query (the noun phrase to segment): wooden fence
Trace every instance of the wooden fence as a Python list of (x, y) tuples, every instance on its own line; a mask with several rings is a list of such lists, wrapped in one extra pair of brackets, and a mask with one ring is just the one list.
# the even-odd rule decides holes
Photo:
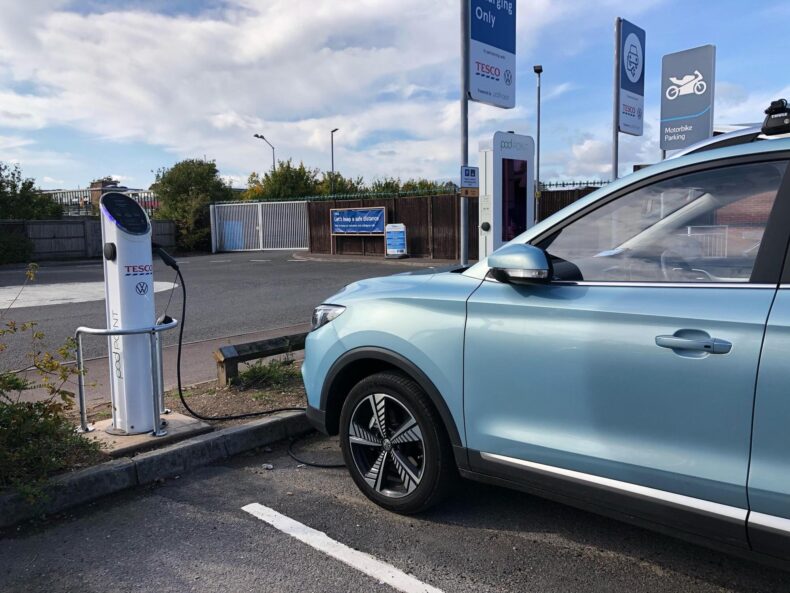
[[(81, 220), (46, 220), (24, 221), (0, 221), (0, 234), (15, 234), (29, 239), (33, 245), (33, 259), (38, 260), (55, 260), (100, 257), (102, 253), (101, 225), (99, 220), (93, 219)], [(166, 248), (175, 247), (175, 225), (173, 221), (165, 220), (152, 220), (152, 240)]]
[(538, 208), (538, 221), (543, 220), (579, 199), (600, 188), (598, 187), (587, 186), (574, 188), (557, 190), (542, 190), (540, 198), (537, 203)]
[[(440, 259), (459, 259), (459, 241), (458, 237), (459, 217), (458, 199), (452, 193), (429, 196), (380, 198), (374, 199), (316, 201), (308, 203), (308, 211), (310, 235), (310, 251), (316, 253), (333, 253), (341, 255), (384, 255), (384, 240), (380, 237), (330, 236), (330, 208), (386, 207), (386, 223), (402, 223), (406, 225), (408, 251), (410, 256)], [(469, 244), (470, 254), (476, 254), (478, 249), (478, 214), (477, 199), (469, 199)]]
[[(460, 218), (457, 196), (450, 194), (428, 196), (380, 198), (351, 200), (308, 201), (309, 248), (312, 253), (384, 256), (384, 241), (382, 237), (330, 236), (330, 212), (331, 208), (386, 207), (386, 223), (403, 223), (407, 230), (407, 247), (410, 256), (454, 260), (460, 258), (458, 233)], [(538, 219), (542, 220), (578, 199), (598, 188), (583, 187), (570, 189), (543, 191), (538, 204)], [(469, 254), (472, 259), (477, 259), (479, 238), (478, 219), (478, 199), (469, 198)]]

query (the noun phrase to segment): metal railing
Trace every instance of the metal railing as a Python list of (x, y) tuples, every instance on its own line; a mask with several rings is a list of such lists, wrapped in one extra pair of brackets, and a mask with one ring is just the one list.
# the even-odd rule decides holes
[(80, 431), (85, 432), (90, 432), (94, 430), (88, 423), (87, 410), (85, 399), (85, 380), (84, 361), (82, 349), (82, 335), (103, 336), (115, 336), (149, 334), (149, 344), (152, 374), (153, 402), (153, 436), (164, 436), (168, 432), (162, 428), (161, 416), (164, 409), (164, 381), (162, 367), (161, 341), (158, 336), (160, 332), (175, 328), (179, 323), (177, 319), (172, 319), (170, 322), (141, 328), (113, 330), (82, 327), (78, 327), (75, 334), (77, 345), (78, 391), (78, 402), (80, 417)]
[(585, 187), (602, 187), (609, 184), (610, 180), (599, 180), (572, 180), (540, 182), (540, 189), (545, 190)]

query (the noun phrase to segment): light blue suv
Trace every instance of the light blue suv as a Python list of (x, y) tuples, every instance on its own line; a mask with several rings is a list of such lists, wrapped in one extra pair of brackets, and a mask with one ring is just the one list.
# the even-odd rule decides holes
[(389, 510), (416, 513), (435, 503), (462, 477), (517, 488), (725, 548), (790, 560), (790, 174), (790, 138), (760, 141), (759, 130), (752, 137), (726, 138), (621, 179), (546, 219), (471, 268), (402, 274), (353, 283), (316, 309), (303, 368), (311, 422), (323, 432), (338, 435), (351, 477), (366, 496)]

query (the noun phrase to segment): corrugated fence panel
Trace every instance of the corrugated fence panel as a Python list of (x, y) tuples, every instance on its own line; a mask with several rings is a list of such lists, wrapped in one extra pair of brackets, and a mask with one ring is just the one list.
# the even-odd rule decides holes
[(223, 204), (214, 204), (216, 245), (219, 251), (241, 251), (271, 249), (309, 249), (308, 205), (303, 201), (274, 202)]
[(248, 204), (215, 204), (217, 243), (218, 251), (234, 251), (257, 250), (261, 248), (260, 239), (259, 214), (257, 204), (252, 203)]
[(297, 202), (283, 202), (261, 203), (257, 204), (261, 211), (262, 229), (262, 249), (307, 249), (309, 245), (309, 231), (307, 207), (307, 203), (303, 201)]

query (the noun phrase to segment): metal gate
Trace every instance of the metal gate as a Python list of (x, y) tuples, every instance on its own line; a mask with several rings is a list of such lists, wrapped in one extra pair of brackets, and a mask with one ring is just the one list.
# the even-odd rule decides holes
[(271, 249), (309, 249), (309, 239), (307, 202), (301, 201), (287, 202), (247, 203), (216, 204), (211, 206), (212, 252), (225, 251), (249, 251)]

